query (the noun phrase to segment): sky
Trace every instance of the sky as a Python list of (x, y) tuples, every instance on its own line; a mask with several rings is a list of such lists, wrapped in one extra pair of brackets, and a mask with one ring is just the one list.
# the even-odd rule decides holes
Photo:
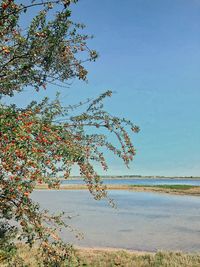
[[(100, 55), (99, 59), (95, 62), (87, 65), (89, 73), (87, 83), (74, 80), (70, 88), (60, 89), (63, 103), (67, 105), (89, 97), (97, 96), (108, 89), (114, 90), (113, 97), (107, 101), (105, 107), (113, 114), (130, 119), (142, 129), (138, 134), (134, 134), (132, 139), (137, 152), (136, 157), (128, 170), (121, 161), (108, 155), (109, 171), (103, 174), (122, 175), (129, 174), (138, 175), (193, 176), (200, 176), (200, 74), (200, 0), (127, 0), (123, 1), (117, 0), (79, 0), (78, 4), (73, 6), (73, 19), (86, 24), (85, 32), (95, 35), (89, 43), (90, 48), (96, 49)], [(3, 98), (6, 103), (14, 102), (19, 105), (27, 104), (34, 98), (39, 100), (47, 93), (52, 99), (55, 94), (55, 88), (48, 88), (47, 91), (37, 94), (31, 90), (27, 90), (11, 99)]]

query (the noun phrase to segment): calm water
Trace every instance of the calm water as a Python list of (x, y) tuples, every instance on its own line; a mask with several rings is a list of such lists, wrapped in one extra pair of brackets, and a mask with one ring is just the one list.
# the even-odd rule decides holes
[[(173, 178), (173, 179), (168, 178), (156, 179), (144, 179), (140, 178), (128, 179), (116, 179), (112, 178), (114, 179), (103, 179), (104, 183), (107, 184), (119, 184), (124, 185), (128, 184), (128, 185), (132, 184), (141, 185), (152, 185), (169, 184), (173, 184), (171, 185), (178, 184), (192, 185), (196, 185), (200, 186), (200, 179), (177, 179)], [(73, 180), (68, 180), (62, 181), (62, 184), (84, 184), (84, 181), (80, 179), (75, 179)]]
[(67, 241), (80, 246), (97, 247), (113, 247), (140, 250), (154, 251), (160, 249), (169, 250), (200, 251), (200, 198), (188, 196), (175, 196), (143, 192), (114, 191), (110, 192), (110, 196), (115, 199), (118, 206), (117, 209), (110, 208), (106, 201), (94, 201), (87, 191), (66, 191), (35, 191), (33, 194), (34, 199), (38, 201), (43, 207), (55, 212), (56, 211), (64, 210), (70, 215), (74, 216), (68, 223), (83, 232), (85, 236), (83, 240), (77, 240), (72, 233), (66, 231), (62, 233), (63, 238)]

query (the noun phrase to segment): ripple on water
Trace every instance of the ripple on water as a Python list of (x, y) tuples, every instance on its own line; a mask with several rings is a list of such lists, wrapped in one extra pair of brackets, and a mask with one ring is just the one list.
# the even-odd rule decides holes
[(158, 249), (169, 250), (195, 251), (200, 250), (200, 198), (196, 197), (174, 196), (144, 192), (112, 191), (110, 194), (117, 204), (117, 209), (113, 209), (109, 206), (107, 201), (94, 201), (87, 191), (66, 191), (34, 191), (33, 198), (39, 202), (41, 206), (47, 208), (52, 211), (56, 211), (63, 210), (70, 213), (70, 215), (80, 215), (74, 217), (70, 220), (70, 224), (84, 233), (85, 238), (82, 240), (77, 240), (72, 233), (65, 231), (62, 234), (65, 240), (80, 246), (109, 247), (115, 247), (140, 250), (145, 250), (154, 251)]

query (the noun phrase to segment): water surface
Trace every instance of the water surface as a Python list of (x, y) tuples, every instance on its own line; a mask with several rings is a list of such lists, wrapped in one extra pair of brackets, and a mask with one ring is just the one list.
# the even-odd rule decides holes
[(41, 206), (52, 211), (57, 211), (64, 210), (70, 215), (75, 216), (68, 222), (74, 227), (83, 232), (85, 236), (83, 240), (77, 240), (72, 233), (65, 231), (62, 235), (64, 240), (80, 246), (97, 247), (112, 247), (139, 250), (155, 251), (160, 249), (167, 250), (200, 251), (200, 198), (189, 196), (176, 196), (146, 192), (111, 191), (110, 196), (115, 199), (118, 206), (116, 209), (111, 208), (106, 201), (94, 201), (87, 191), (76, 190), (66, 191), (41, 191), (33, 192), (34, 199), (40, 202)]

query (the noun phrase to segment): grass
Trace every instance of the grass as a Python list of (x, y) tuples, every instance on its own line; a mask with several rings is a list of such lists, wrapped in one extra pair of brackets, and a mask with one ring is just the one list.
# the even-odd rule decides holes
[(112, 267), (116, 266), (127, 267), (179, 267), (177, 266), (184, 267), (195, 267), (200, 266), (200, 255), (191, 254), (175, 253), (159, 252), (154, 254), (150, 253), (143, 254), (131, 253), (125, 251), (105, 252), (99, 251), (95, 251), (92, 253), (79, 252), (81, 260), (85, 265), (81, 266), (96, 267)]
[(165, 193), (179, 195), (189, 195), (200, 196), (200, 186), (186, 185), (181, 185), (175, 184), (177, 185), (131, 185), (132, 190), (137, 191), (147, 191), (161, 193)]
[[(200, 267), (200, 254), (189, 254), (178, 252), (156, 252), (158, 253), (133, 252), (118, 250), (102, 250), (84, 249), (80, 249), (76, 251), (76, 255), (70, 265), (70, 267), (115, 267), (115, 266), (122, 267)], [(19, 254), (25, 261), (25, 266), (30, 267), (37, 267), (38, 265), (36, 259), (38, 256), (37, 249), (31, 250), (25, 245), (19, 248)], [(3, 263), (0, 261), (0, 266), (4, 267)], [(69, 267), (68, 265), (63, 265), (63, 266)]]
[(149, 188), (153, 187), (156, 188), (171, 189), (175, 189), (186, 190), (196, 188), (200, 188), (199, 186), (188, 185), (176, 184), (174, 185), (131, 185), (131, 187), (151, 187)]

